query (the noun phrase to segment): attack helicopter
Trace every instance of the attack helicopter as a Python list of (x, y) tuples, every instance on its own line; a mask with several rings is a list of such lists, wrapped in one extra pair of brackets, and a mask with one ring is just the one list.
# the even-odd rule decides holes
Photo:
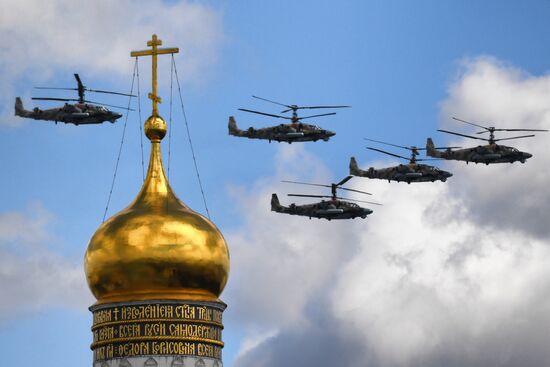
[(288, 194), (288, 196), (300, 197), (329, 198), (328, 201), (323, 200), (317, 203), (301, 205), (297, 205), (293, 203), (286, 207), (280, 204), (277, 194), (273, 193), (271, 201), (271, 210), (275, 212), (309, 217), (310, 220), (313, 217), (321, 219), (322, 218), (329, 220), (336, 219), (354, 219), (357, 217), (365, 218), (370, 214), (374, 212), (370, 209), (361, 207), (351, 201), (366, 203), (377, 205), (382, 205), (377, 203), (346, 198), (337, 197), (337, 189), (360, 193), (368, 195), (373, 195), (370, 193), (358, 190), (340, 187), (354, 176), (348, 176), (337, 183), (333, 183), (329, 185), (308, 183), (289, 181), (283, 181), (281, 182), (314, 186), (327, 187), (331, 188), (332, 196), (318, 195), (294, 194)]
[(532, 154), (521, 151), (513, 147), (495, 144), (498, 141), (516, 139), (536, 136), (534, 134), (495, 139), (494, 134), (495, 131), (535, 131), (544, 132), (549, 130), (537, 129), (505, 129), (485, 126), (453, 117), (454, 120), (475, 126), (485, 130), (476, 133), (478, 134), (489, 133), (489, 138), (484, 138), (438, 129), (438, 131), (468, 138), (487, 141), (488, 144), (475, 147), (456, 150), (448, 149), (444, 151), (440, 151), (435, 148), (431, 138), (427, 139), (426, 147), (428, 156), (450, 160), (457, 160), (469, 162), (490, 164), (497, 163), (513, 163), (517, 161), (524, 163), (528, 159), (532, 157)]
[(98, 124), (107, 121), (113, 123), (123, 115), (112, 111), (103, 106), (132, 110), (128, 108), (93, 102), (85, 100), (85, 91), (133, 97), (136, 95), (107, 91), (90, 89), (84, 86), (78, 74), (75, 73), (74, 76), (77, 82), (77, 88), (34, 87), (37, 89), (74, 90), (78, 91), (78, 99), (68, 98), (38, 97), (31, 98), (34, 100), (71, 101), (77, 101), (73, 104), (65, 103), (64, 107), (47, 109), (43, 110), (36, 107), (32, 110), (25, 110), (20, 97), (16, 97), (15, 108), (15, 115), (25, 118), (31, 118), (37, 120), (42, 120), (58, 122), (71, 123), (75, 125), (86, 124)]
[(365, 177), (373, 179), (385, 179), (389, 181), (406, 182), (409, 184), (412, 182), (434, 182), (438, 180), (445, 182), (448, 178), (452, 176), (452, 173), (440, 169), (434, 166), (423, 164), (418, 164), (417, 161), (435, 160), (433, 159), (420, 159), (416, 157), (419, 155), (419, 150), (424, 150), (427, 148), (418, 148), (414, 146), (408, 147), (365, 138), (366, 140), (384, 144), (409, 150), (412, 156), (408, 158), (376, 148), (366, 147), (368, 149), (386, 154), (395, 157), (408, 160), (409, 164), (400, 164), (396, 166), (378, 169), (371, 167), (367, 170), (360, 170), (354, 157), (350, 158), (349, 171), (350, 175)]
[(270, 100), (261, 97), (253, 96), (251, 97), (282, 106), (287, 108), (279, 113), (286, 113), (292, 111), (292, 117), (239, 108), (240, 112), (241, 111), (283, 119), (290, 120), (290, 123), (258, 129), (251, 127), (245, 130), (239, 129), (233, 116), (229, 117), (228, 127), (229, 131), (229, 135), (240, 137), (246, 137), (250, 139), (262, 139), (270, 141), (285, 142), (291, 143), (322, 140), (328, 141), (335, 133), (315, 125), (303, 123), (302, 120), (317, 117), (335, 115), (335, 112), (319, 114), (301, 117), (298, 116), (298, 110), (303, 109), (347, 108), (351, 106), (307, 106), (289, 105)]

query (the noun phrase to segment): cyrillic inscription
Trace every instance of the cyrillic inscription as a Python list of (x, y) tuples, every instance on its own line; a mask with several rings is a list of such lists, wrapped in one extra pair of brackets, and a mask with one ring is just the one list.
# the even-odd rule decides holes
[(222, 324), (222, 311), (218, 309), (212, 308), (205, 306), (189, 305), (185, 304), (181, 305), (151, 304), (150, 305), (128, 306), (116, 306), (111, 308), (98, 310), (94, 312), (93, 325), (97, 325), (110, 322), (139, 320), (156, 319), (174, 319), (195, 320), (210, 321)]
[(222, 309), (206, 305), (174, 304), (145, 304), (143, 305), (115, 306), (98, 309), (93, 312), (93, 343), (91, 347), (94, 353), (94, 361), (148, 355), (189, 355), (221, 359), (221, 352), (223, 345), (221, 332), (223, 328), (222, 321)]
[(101, 326), (93, 330), (93, 343), (100, 342), (116, 339), (123, 338), (156, 337), (167, 337), (196, 338), (209, 339), (221, 341), (221, 327), (217, 326), (190, 323), (188, 322), (165, 322), (137, 322), (125, 324), (113, 324), (106, 326)]
[(219, 346), (215, 346), (203, 343), (179, 342), (157, 341), (147, 342), (135, 342), (123, 343), (116, 345), (111, 344), (99, 347), (94, 350), (94, 360), (98, 361), (116, 358), (126, 358), (135, 356), (152, 355), (188, 355), (221, 359), (222, 348)]

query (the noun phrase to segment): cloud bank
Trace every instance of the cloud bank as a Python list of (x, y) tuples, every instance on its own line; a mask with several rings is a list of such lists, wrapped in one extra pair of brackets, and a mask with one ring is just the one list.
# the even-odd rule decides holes
[(87, 287), (81, 261), (71, 261), (62, 256), (54, 249), (57, 239), (51, 234), (52, 214), (36, 203), (22, 212), (6, 212), (0, 214), (0, 300), (0, 321), (6, 321), (30, 312), (35, 312), (54, 307), (73, 307), (84, 311), (93, 301), (92, 297)]
[[(356, 178), (351, 181), (351, 187), (375, 193), (376, 200), (385, 204), (365, 220), (329, 222), (269, 213), (269, 197), (272, 192), (285, 193), (290, 189), (274, 182), (287, 178), (332, 183), (331, 171), (303, 148), (282, 146), (277, 161), (278, 169), (274, 177), (263, 179), (250, 188), (233, 191), (245, 214), (246, 226), (227, 236), (232, 250), (232, 277), (225, 298), (231, 305), (231, 317), (246, 327), (248, 334), (234, 366), (242, 367), (359, 365), (364, 366), (546, 366), (550, 363), (546, 334), (550, 327), (550, 269), (545, 263), (550, 254), (548, 225), (550, 173), (545, 169), (550, 159), (546, 136), (542, 133), (535, 138), (514, 141), (510, 144), (533, 153), (534, 157), (525, 164), (485, 166), (450, 162), (447, 168), (455, 174), (447, 183), (400, 184)], [(448, 128), (450, 115), (502, 127), (550, 128), (550, 76), (534, 77), (489, 57), (465, 61), (460, 75), (450, 87), (448, 97), (441, 105), (443, 125)], [(475, 146), (475, 142), (457, 140), (452, 145)], [(472, 133), (467, 127), (452, 125), (453, 130)], [(361, 166), (368, 167), (370, 162), (361, 162)]]

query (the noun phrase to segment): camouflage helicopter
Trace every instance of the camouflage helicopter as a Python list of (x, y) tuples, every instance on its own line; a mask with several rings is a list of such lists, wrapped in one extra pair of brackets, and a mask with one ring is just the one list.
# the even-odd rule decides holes
[(310, 218), (314, 217), (319, 219), (324, 218), (328, 220), (337, 219), (354, 219), (357, 217), (365, 218), (374, 211), (370, 209), (361, 207), (351, 201), (380, 205), (382, 204), (371, 202), (337, 197), (337, 189), (355, 192), (369, 195), (373, 195), (363, 191), (340, 187), (353, 177), (348, 176), (338, 183), (329, 185), (308, 183), (289, 181), (282, 181), (282, 182), (299, 184), (324, 187), (330, 187), (332, 192), (332, 196), (318, 195), (292, 194), (288, 194), (288, 196), (301, 197), (326, 198), (331, 198), (327, 201), (323, 200), (317, 203), (301, 205), (291, 204), (287, 207), (281, 205), (277, 196), (274, 192), (271, 200), (271, 211), (293, 215), (305, 216)]
[(290, 123), (258, 129), (251, 127), (245, 130), (239, 129), (233, 116), (229, 117), (228, 127), (229, 131), (229, 135), (240, 137), (246, 137), (250, 139), (262, 139), (270, 141), (285, 142), (291, 143), (322, 140), (327, 141), (336, 134), (334, 132), (321, 128), (315, 125), (303, 123), (302, 120), (311, 118), (331, 115), (335, 115), (335, 112), (298, 117), (298, 109), (346, 108), (351, 106), (308, 106), (288, 105), (277, 102), (256, 96), (251, 97), (282, 106), (287, 108), (280, 113), (286, 113), (292, 111), (292, 117), (267, 113), (246, 109), (239, 108), (241, 111), (289, 120)]
[(408, 158), (376, 148), (366, 147), (368, 149), (379, 152), (402, 159), (409, 160), (409, 164), (400, 164), (395, 166), (379, 169), (371, 167), (367, 170), (360, 170), (354, 157), (350, 158), (349, 171), (350, 175), (365, 177), (373, 179), (385, 179), (389, 181), (406, 182), (409, 184), (412, 182), (434, 182), (437, 180), (444, 182), (453, 174), (440, 169), (434, 166), (416, 163), (419, 161), (433, 160), (435, 159), (417, 159), (418, 150), (425, 150), (425, 148), (418, 148), (414, 146), (408, 147), (365, 138), (367, 140), (384, 144), (409, 150), (411, 151), (411, 157)]
[(484, 129), (476, 134), (480, 134), (489, 133), (489, 138), (483, 138), (463, 134), (445, 130), (437, 130), (442, 132), (473, 139), (488, 141), (488, 145), (480, 145), (476, 147), (456, 150), (447, 149), (446, 151), (440, 151), (435, 148), (431, 138), (427, 139), (426, 147), (428, 156), (450, 160), (457, 160), (469, 162), (490, 164), (497, 163), (513, 163), (517, 161), (524, 163), (528, 159), (532, 157), (532, 154), (520, 151), (518, 149), (508, 146), (495, 144), (498, 141), (516, 139), (536, 136), (534, 134), (495, 139), (494, 134), (495, 131), (549, 131), (541, 129), (504, 129), (484, 126), (457, 118), (453, 117), (454, 120), (462, 122)]
[(123, 115), (109, 110), (105, 106), (131, 110), (128, 108), (93, 102), (85, 100), (85, 91), (119, 95), (133, 97), (137, 97), (134, 95), (122, 93), (90, 89), (84, 86), (78, 74), (75, 73), (74, 76), (77, 82), (77, 88), (62, 88), (36, 87), (36, 89), (77, 90), (79, 99), (65, 98), (39, 97), (31, 98), (35, 100), (72, 101), (78, 102), (74, 104), (67, 103), (62, 107), (42, 110), (37, 107), (30, 111), (25, 109), (20, 97), (16, 97), (15, 108), (15, 115), (26, 118), (31, 118), (37, 120), (55, 121), (56, 125), (58, 121), (77, 125), (84, 124), (98, 124), (107, 121), (113, 123)]

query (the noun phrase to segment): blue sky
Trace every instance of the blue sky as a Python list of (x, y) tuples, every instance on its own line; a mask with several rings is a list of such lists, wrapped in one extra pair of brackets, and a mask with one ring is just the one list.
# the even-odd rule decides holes
[[(467, 127), (448, 122), (454, 113), (468, 119), (497, 119), (510, 127), (548, 127), (547, 107), (537, 105), (536, 111), (547, 120), (508, 121), (506, 116), (528, 116), (529, 102), (546, 99), (550, 60), (549, 1), (294, 1), (260, 2), (210, 1), (198, 2), (124, 1), (114, 5), (105, 0), (88, 4), (59, 0), (48, 2), (24, 1), (16, 5), (0, 0), (0, 69), (0, 128), (2, 135), (3, 178), (0, 193), (0, 248), (4, 272), (0, 271), (1, 293), (0, 343), (5, 364), (91, 364), (88, 299), (79, 274), (86, 245), (103, 217), (125, 118), (112, 125), (76, 126), (20, 119), (13, 116), (13, 99), (22, 95), (26, 108), (35, 107), (33, 86), (73, 87), (75, 71), (90, 88), (129, 92), (134, 61), (128, 56), (131, 50), (142, 49), (154, 30), (167, 46), (181, 47), (176, 59), (186, 111), (212, 219), (226, 236), (234, 260), (230, 282), (222, 298), (227, 303), (224, 360), (227, 366), (245, 366), (272, 341), (274, 353), (294, 355), (281, 338), (306, 340), (290, 326), (295, 320), (314, 313), (330, 324), (343, 318), (335, 311), (346, 307), (326, 295), (362, 305), (353, 295), (362, 289), (330, 288), (342, 280), (329, 265), (377, 279), (387, 273), (383, 266), (371, 274), (353, 261), (365, 251), (361, 246), (344, 251), (351, 230), (355, 240), (381, 244), (378, 255), (387, 259), (383, 244), (396, 240), (374, 231), (374, 222), (395, 234), (391, 225), (400, 211), (381, 212), (360, 223), (303, 223), (301, 218), (278, 216), (268, 211), (270, 190), (277, 190), (285, 203), (291, 189), (277, 183), (282, 179), (337, 181), (346, 175), (350, 155), (355, 155), (362, 166), (393, 162), (365, 149), (364, 136), (403, 145), (423, 145), (428, 135), (445, 144), (455, 140), (434, 131), (443, 124), (467, 133)], [(445, 167), (465, 174), (430, 191), (401, 187), (393, 194), (388, 187), (354, 178), (354, 183), (387, 201), (403, 199), (401, 210), (420, 217), (426, 208), (423, 202), (408, 202), (414, 194), (427, 200), (437, 196), (463, 209), (485, 227), (465, 230), (464, 238), (486, 231), (509, 230), (545, 255), (549, 236), (543, 229), (548, 195), (539, 191), (545, 181), (531, 189), (532, 200), (518, 206), (529, 212), (538, 200), (536, 224), (523, 227), (488, 220), (481, 214), (518, 196), (514, 185), (525, 170), (545, 167), (544, 157), (523, 167), (472, 169), (452, 163)], [(277, 114), (277, 106), (253, 99), (254, 94), (290, 105), (348, 104), (354, 107), (340, 110), (336, 116), (317, 119), (315, 123), (338, 133), (330, 142), (285, 145), (227, 136), (227, 116), (234, 115), (240, 127), (262, 127), (279, 122), (236, 110), (243, 107)], [(174, 93), (170, 181), (178, 196), (195, 210), (204, 213), (178, 100)], [(140, 190), (142, 172), (138, 113), (129, 116), (118, 174), (109, 210), (109, 216), (124, 208)], [(247, 283), (245, 277), (259, 270), (252, 264), (269, 255), (278, 259), (280, 267), (273, 270), (301, 276), (300, 269), (317, 277), (304, 279), (304, 293), (287, 285), (288, 296), (296, 295), (296, 305), (262, 323), (260, 316), (273, 295), (286, 294), (277, 289), (257, 290), (257, 304), (252, 297), (254, 286), (285, 285), (282, 279), (262, 273), (263, 284)], [(379, 333), (379, 344), (367, 335), (364, 344), (376, 356), (368, 359), (372, 365), (415, 365), (421, 361), (462, 361), (451, 353), (436, 356), (423, 338), (402, 353), (404, 360), (389, 359), (383, 345), (388, 327)], [(284, 256), (310, 256), (301, 246), (319, 239), (319, 233), (334, 241), (320, 253), (339, 261), (294, 264)], [(165, 57), (160, 63), (161, 116), (169, 120), (169, 58)], [(469, 365), (513, 365), (527, 349), (518, 347), (518, 353), (501, 362), (472, 357)], [(485, 108), (509, 85), (514, 100), (496, 112)], [(140, 60), (142, 96), (149, 92), (149, 60)], [(495, 182), (498, 176), (503, 189), (494, 197), (480, 183)], [(290, 251), (267, 249), (257, 244), (268, 232), (270, 244)], [(128, 100), (94, 95), (94, 100), (125, 105)], [(535, 350), (532, 365), (550, 360), (543, 350)], [(510, 345), (495, 340), (482, 347), (504, 350)], [(531, 263), (520, 264), (515, 270), (526, 279)], [(490, 263), (488, 272), (497, 279), (502, 265)], [(471, 92), (468, 82), (480, 84), (476, 91), (490, 91), (484, 96)], [(149, 102), (142, 99), (142, 120), (148, 116)], [(48, 274), (42, 284), (24, 279), (43, 276), (41, 269)], [(510, 308), (512, 314), (527, 315), (529, 308)], [(450, 339), (442, 333), (438, 338), (443, 348)], [(430, 268), (439, 269), (434, 262), (420, 263)], [(451, 304), (445, 303), (444, 311), (453, 314)], [(158, 11), (160, 18), (148, 17), (150, 11)], [(545, 310), (542, 316), (544, 326), (550, 317)], [(545, 144), (546, 136), (530, 141)], [(451, 233), (441, 229), (433, 238)], [(492, 320), (487, 314), (479, 314), (481, 320)], [(320, 310), (310, 310), (317, 299)], [(479, 298), (479, 310), (488, 305)], [(509, 334), (510, 343), (520, 339)], [(379, 318), (395, 319), (391, 313)], [(415, 256), (405, 258), (415, 265)]]

